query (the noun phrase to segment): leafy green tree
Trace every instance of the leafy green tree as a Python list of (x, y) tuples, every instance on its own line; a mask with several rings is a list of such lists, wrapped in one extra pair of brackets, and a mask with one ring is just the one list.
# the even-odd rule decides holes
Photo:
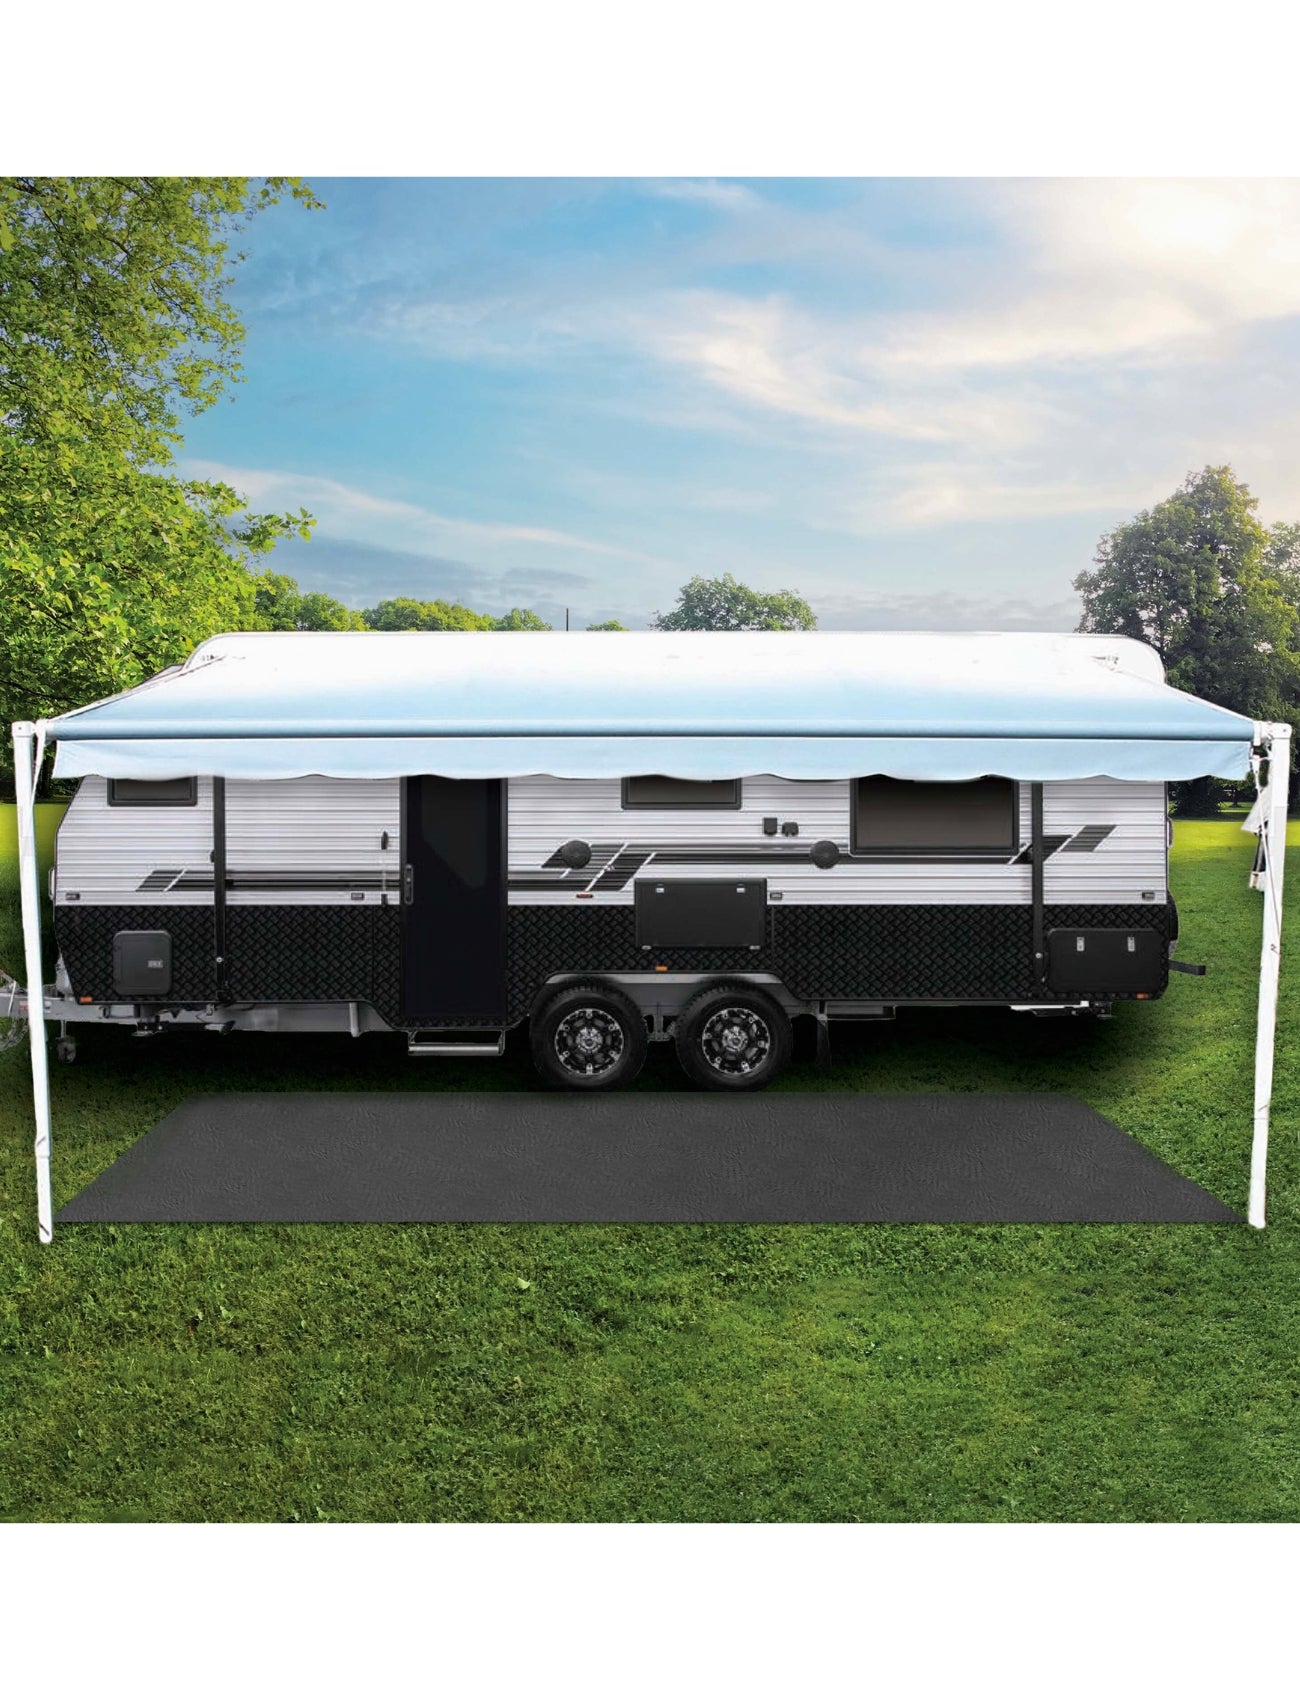
[(268, 569), (255, 576), (254, 622), (262, 629), (295, 631), (365, 631), (367, 627), (361, 614), (322, 592), (301, 592), (296, 581), (290, 575), (278, 574)]
[(181, 439), (181, 414), (209, 407), (241, 374), (238, 357), (243, 328), (225, 293), (241, 254), (231, 246), (250, 216), (287, 194), (309, 206), (319, 204), (298, 180), (230, 178), (0, 178), (0, 719), (46, 715), (127, 687), (185, 656), (203, 637), (252, 622), (256, 590), (247, 567), (287, 535), (308, 535), (311, 516), (253, 514), (238, 493), (222, 483), (180, 478), (167, 470)]
[(22, 453), (0, 430), (0, 716), (6, 720), (50, 715), (136, 684), (162, 667), (184, 659), (202, 637), (255, 625), (255, 582), (247, 566), (272, 546), (291, 521), (248, 514), (236, 492), (217, 483), (198, 485), (168, 476), (97, 465), (93, 479), (41, 480)]
[(460, 604), (437, 600), (422, 601), (410, 598), (395, 598), (383, 601), (375, 608), (365, 610), (362, 617), (367, 628), (376, 631), (416, 631), (463, 630), (506, 631), (518, 630), (547, 631), (553, 629), (530, 610), (513, 609), (509, 614), (499, 617), (478, 613)]
[(374, 631), (390, 631), (492, 630), (496, 624), (491, 616), (480, 614), (460, 604), (435, 599), (426, 601), (400, 597), (382, 601), (375, 607), (364, 611), (362, 617), (365, 627)]
[(615, 620), (611, 620), (590, 625), (585, 629), (589, 631), (613, 631), (622, 632), (628, 630), (621, 623)]
[(666, 615), (656, 614), (651, 623), (653, 629), (665, 631), (705, 631), (810, 630), (816, 627), (816, 618), (809, 604), (796, 592), (785, 590), (768, 593), (757, 592), (728, 573), (712, 580), (696, 575), (679, 593), (677, 606)]
[(1277, 580), (1290, 602), (1300, 605), (1300, 524), (1279, 523), (1270, 527), (1264, 549), (1264, 567), (1269, 576)]
[(321, 204), (298, 179), (196, 178), (10, 178), (0, 179), (0, 418), (22, 439), (37, 442), (94, 442), (104, 452), (116, 451), (137, 465), (166, 464), (181, 439), (177, 406), (200, 412), (242, 375), (237, 356), (245, 333), (225, 294), (242, 254), (230, 245), (252, 215), (288, 194), (312, 207)]
[[(1256, 516), (1257, 500), (1227, 465), (1192, 473), (1172, 496), (1102, 537), (1095, 557), (1096, 571), (1082, 573), (1073, 581), (1085, 604), (1080, 631), (1122, 634), (1150, 643), (1162, 656), (1169, 684), (1255, 718), (1290, 719), (1297, 715), (1297, 684), (1300, 679), (1300, 610), (1294, 588), (1288, 593), (1287, 576), (1294, 568), (1298, 528), (1265, 529)], [(1180, 794), (1190, 806), (1202, 806), (1215, 794), (1209, 781), (1193, 783)]]
[(493, 622), (492, 629), (500, 631), (549, 631), (553, 628), (532, 611), (515, 608)]

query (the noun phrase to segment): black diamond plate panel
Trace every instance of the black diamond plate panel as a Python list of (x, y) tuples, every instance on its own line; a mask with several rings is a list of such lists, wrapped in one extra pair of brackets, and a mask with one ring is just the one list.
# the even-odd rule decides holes
[(396, 1007), (398, 910), (395, 906), (350, 906), (335, 905), (239, 905), (227, 909), (227, 927), (230, 991), (235, 1001), (364, 1001)]
[(87, 906), (60, 904), (55, 909), (55, 936), (75, 995), (103, 1002), (121, 1001), (113, 986), (112, 943), (114, 935), (121, 930), (166, 930), (173, 939), (173, 983), (165, 1004), (209, 1004), (215, 996), (214, 921), (212, 905), (163, 906), (159, 905)]
[[(770, 911), (776, 918), (775, 969), (793, 995), (808, 1002), (819, 998), (854, 998), (893, 1001), (928, 999), (1009, 1002), (1035, 1001), (1045, 994), (1033, 968), (1032, 912), (1027, 905), (975, 905), (807, 906)], [(1104, 906), (1046, 906), (1044, 926), (1154, 927), (1167, 937), (1168, 911), (1164, 905)], [(1109, 996), (1107, 988), (1098, 987), (1095, 995)], [(1151, 991), (1163, 991), (1167, 978)]]
[[(633, 907), (569, 905), (512, 906), (508, 912), (508, 1023), (526, 1018), (543, 984), (555, 974), (641, 971), (662, 961), (672, 970), (702, 972), (773, 971), (800, 1000), (831, 998), (1032, 1001), (1045, 995), (1032, 968), (1032, 918), (1028, 906), (770, 906), (767, 940), (763, 949), (638, 950)], [(231, 992), (238, 1001), (365, 1001), (395, 1028), (403, 1025), (400, 997), (401, 909), (394, 905), (350, 908), (342, 905), (240, 905), (227, 910)], [(215, 999), (212, 908), (205, 905), (60, 906), (56, 912), (55, 934), (75, 995), (113, 1002), (112, 939), (118, 930), (168, 930), (174, 939), (173, 986), (167, 1004), (207, 1004)], [(1170, 910), (1164, 905), (1046, 906), (1045, 927), (1154, 927), (1168, 940)], [(1128, 996), (1097, 987), (1096, 996)], [(1151, 993), (1164, 991), (1167, 977)]]
[(564, 973), (640, 972), (661, 963), (673, 970), (699, 972), (770, 971), (771, 910), (768, 923), (768, 945), (761, 949), (638, 949), (635, 936), (635, 911), (631, 905), (603, 906), (575, 901), (572, 907), (555, 905), (513, 906), (508, 911), (508, 1020), (513, 1023), (527, 1016), (541, 987), (553, 975)]

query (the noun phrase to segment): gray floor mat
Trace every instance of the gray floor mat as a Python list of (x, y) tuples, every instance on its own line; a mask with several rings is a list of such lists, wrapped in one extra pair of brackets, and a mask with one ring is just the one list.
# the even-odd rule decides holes
[(1235, 1222), (1238, 1215), (1080, 1101), (1055, 1094), (776, 1093), (751, 1095), (636, 1092), (589, 1097), (556, 1093), (238, 1093), (194, 1097), (181, 1104), (58, 1213), (59, 1222), (445, 1221), (766, 1222)]

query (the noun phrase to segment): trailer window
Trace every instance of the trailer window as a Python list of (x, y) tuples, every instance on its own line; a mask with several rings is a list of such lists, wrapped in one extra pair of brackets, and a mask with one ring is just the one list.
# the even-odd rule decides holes
[(113, 778), (108, 781), (108, 801), (111, 806), (189, 806), (197, 803), (197, 781), (195, 777), (159, 780), (147, 780)]
[(622, 806), (626, 809), (739, 809), (741, 805), (741, 780), (735, 779), (702, 781), (684, 780), (662, 775), (643, 775), (623, 779)]
[(853, 781), (853, 852), (870, 856), (1011, 856), (1018, 848), (1018, 786), (1011, 780), (991, 775), (967, 782), (916, 782), (875, 775)]

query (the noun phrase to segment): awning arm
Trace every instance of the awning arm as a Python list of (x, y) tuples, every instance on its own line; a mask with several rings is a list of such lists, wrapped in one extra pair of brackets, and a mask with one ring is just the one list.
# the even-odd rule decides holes
[(1254, 1121), (1251, 1160), (1248, 1217), (1251, 1226), (1261, 1230), (1265, 1225), (1266, 1175), (1279, 984), (1288, 797), (1289, 792), (1291, 727), (1283, 723), (1260, 725), (1258, 740), (1269, 760), (1266, 783), (1257, 805), (1259, 812), (1260, 858), (1253, 881), (1262, 891), (1264, 900), (1255, 1064)]
[(35, 825), (35, 793), (39, 766), (44, 750), (44, 726), (28, 722), (16, 722), (11, 729), (14, 751), (22, 926), (24, 942), (28, 1024), (36, 1133), (35, 1139), (38, 1233), (41, 1243), (49, 1243), (53, 1236), (51, 1177), (51, 1123), (42, 956), (39, 874)]

